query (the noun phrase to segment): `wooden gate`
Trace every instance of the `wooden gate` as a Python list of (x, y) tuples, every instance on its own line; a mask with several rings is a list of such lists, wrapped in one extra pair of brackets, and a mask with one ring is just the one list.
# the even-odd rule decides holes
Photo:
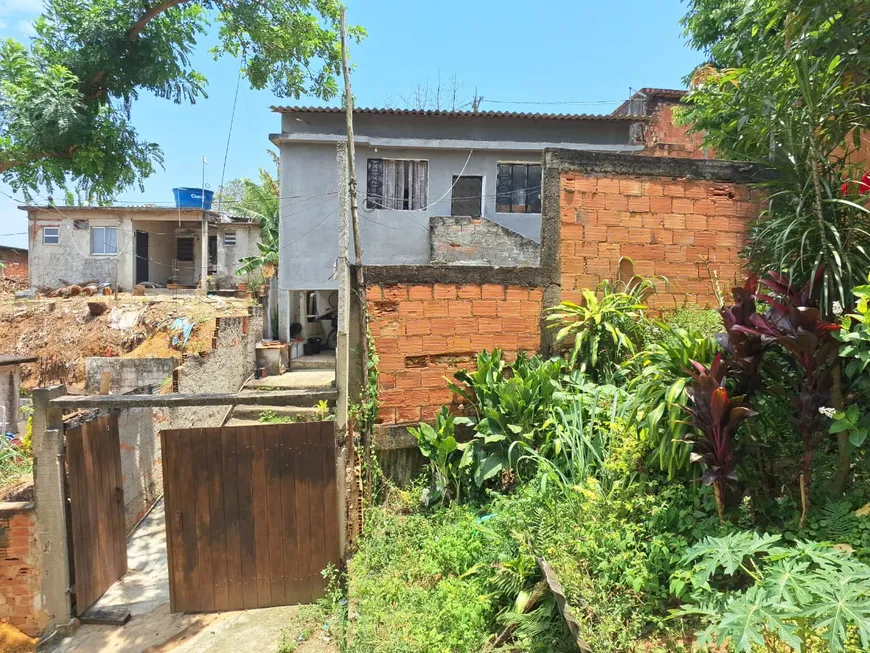
[(118, 424), (117, 414), (112, 413), (65, 431), (72, 523), (75, 597), (77, 614), (81, 615), (117, 580), (127, 572), (127, 552)]
[(339, 530), (337, 504), (334, 422), (318, 422), (161, 431), (170, 587), (170, 612), (195, 612), (244, 609), (312, 602), (324, 594), (325, 582), (320, 572), (330, 563), (339, 563)]

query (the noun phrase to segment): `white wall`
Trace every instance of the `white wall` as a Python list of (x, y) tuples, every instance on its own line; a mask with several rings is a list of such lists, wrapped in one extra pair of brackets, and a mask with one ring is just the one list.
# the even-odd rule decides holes
[[(78, 284), (88, 281), (118, 283), (122, 288), (129, 289), (133, 283), (132, 270), (134, 242), (131, 220), (126, 217), (108, 218), (104, 215), (89, 215), (84, 212), (77, 212), (72, 216), (51, 216), (29, 221), (29, 242), (30, 258), (29, 269), (31, 286), (56, 288), (68, 283)], [(115, 255), (91, 255), (91, 239), (90, 226), (115, 226), (118, 230), (117, 236), (119, 253)], [(59, 227), (60, 239), (57, 245), (44, 245), (42, 227)], [(88, 221), (88, 228), (76, 229), (73, 218)]]

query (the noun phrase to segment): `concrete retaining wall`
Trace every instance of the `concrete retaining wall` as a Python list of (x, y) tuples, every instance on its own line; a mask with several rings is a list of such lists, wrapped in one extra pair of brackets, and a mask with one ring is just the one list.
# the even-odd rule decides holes
[(110, 390), (111, 394), (125, 394), (137, 389), (152, 386), (160, 386), (167, 378), (171, 377), (175, 366), (175, 358), (130, 358), (108, 357), (90, 357), (85, 359), (86, 375), (86, 392), (95, 394), (100, 391), (101, 378), (103, 373), (107, 372), (111, 375)]

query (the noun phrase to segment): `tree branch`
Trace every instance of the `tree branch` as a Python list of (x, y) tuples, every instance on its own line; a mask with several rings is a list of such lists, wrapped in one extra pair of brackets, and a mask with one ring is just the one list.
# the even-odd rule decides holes
[[(125, 36), (126, 41), (133, 42), (152, 20), (158, 16), (171, 8), (192, 0), (164, 0), (163, 2), (147, 7), (142, 15), (131, 27), (127, 32)], [(99, 71), (85, 84), (82, 87), (83, 91), (92, 88), (101, 82), (105, 77), (106, 71)], [(104, 94), (105, 90), (101, 89), (93, 93), (87, 94), (86, 99), (92, 100)]]
[(155, 17), (173, 7), (191, 0), (165, 0), (160, 3), (147, 8), (138, 21), (131, 27), (126, 36), (126, 40), (133, 41)]
[(72, 146), (66, 152), (60, 151), (46, 151), (27, 155), (17, 159), (11, 159), (5, 160), (1, 153), (0, 155), (0, 174), (13, 168), (42, 159), (49, 159), (68, 158), (73, 155), (78, 146)]

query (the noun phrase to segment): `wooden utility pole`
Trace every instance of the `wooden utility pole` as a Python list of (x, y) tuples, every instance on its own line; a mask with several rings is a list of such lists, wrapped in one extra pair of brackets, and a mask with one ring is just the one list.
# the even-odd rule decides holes
[[(360, 328), (361, 383), (365, 389), (369, 382), (368, 361), (369, 357), (366, 292), (363, 263), (363, 252), (360, 234), (357, 194), (357, 185), (353, 123), (353, 101), (347, 52), (346, 13), (343, 6), (340, 13), (340, 37), (343, 75), (345, 88), (345, 102), (348, 149), (348, 187), (352, 233), (354, 244), (355, 276), (358, 297)], [(371, 464), (372, 449), (371, 445), (372, 435), (372, 419), (367, 419), (363, 429), (360, 433), (366, 462), (366, 485), (365, 492), (369, 496), (372, 489)]]

